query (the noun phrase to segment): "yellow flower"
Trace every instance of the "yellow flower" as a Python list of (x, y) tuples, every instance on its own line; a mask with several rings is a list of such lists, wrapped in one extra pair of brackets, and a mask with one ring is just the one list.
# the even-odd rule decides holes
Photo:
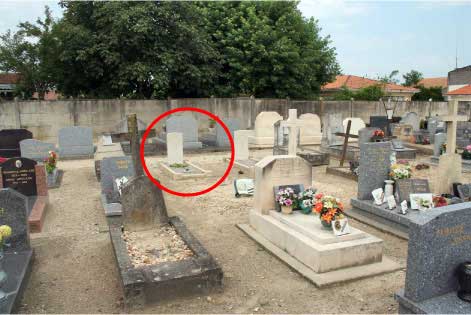
[(7, 238), (11, 236), (12, 232), (12, 230), (10, 226), (6, 225), (1, 225), (0, 228), (0, 236), (4, 238)]

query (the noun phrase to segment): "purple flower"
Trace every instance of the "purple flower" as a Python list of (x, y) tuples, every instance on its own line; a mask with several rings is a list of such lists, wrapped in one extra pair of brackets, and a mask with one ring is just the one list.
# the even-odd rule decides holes
[(291, 206), (292, 205), (292, 201), (289, 199), (288, 198), (285, 202), (286, 207), (287, 206)]

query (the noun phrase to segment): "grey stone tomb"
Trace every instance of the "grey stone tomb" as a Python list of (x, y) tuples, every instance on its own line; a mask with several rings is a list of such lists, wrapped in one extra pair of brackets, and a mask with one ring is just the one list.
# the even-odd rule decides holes
[(380, 142), (376, 143), (363, 143), (361, 146), (359, 163), (358, 190), (358, 199), (363, 200), (368, 200), (373, 199), (371, 193), (375, 188), (383, 187), (384, 181), (388, 178), (388, 174), (390, 169), (391, 143), (389, 142)]
[(56, 148), (54, 144), (41, 141), (34, 139), (27, 139), (20, 141), (21, 156), (38, 161), (42, 162), (48, 158), (49, 151), (56, 151)]
[(422, 214), (421, 219), (414, 222), (410, 226), (406, 277), (405, 288), (396, 294), (396, 299), (399, 301), (399, 313), (436, 313), (440, 314), (459, 313), (471, 313), (471, 304), (463, 301), (457, 297), (457, 291), (459, 287), (457, 277), (457, 268), (460, 264), (471, 261), (471, 218), (469, 214), (471, 210), (471, 203), (467, 202), (429, 210)]
[[(186, 114), (184, 115), (173, 115), (167, 119), (166, 124), (166, 132), (169, 133), (174, 132), (178, 132), (183, 134), (183, 145), (184, 149), (197, 149), (202, 148), (202, 144), (198, 138), (198, 121), (190, 114)], [(162, 139), (166, 140), (166, 135), (162, 135)]]
[(59, 146), (59, 158), (63, 159), (86, 158), (92, 158), (94, 153), (93, 137), (93, 133), (92, 128), (75, 126), (73, 127), (66, 127), (59, 130), (58, 138)]
[[(230, 143), (226, 133), (222, 127), (218, 124), (217, 123), (216, 130), (216, 145), (219, 147), (226, 147), (230, 146)], [(232, 137), (234, 137), (234, 131), (239, 130), (240, 130), (240, 123), (239, 119), (235, 118), (224, 118), (226, 119), (222, 119), (231, 133)]]

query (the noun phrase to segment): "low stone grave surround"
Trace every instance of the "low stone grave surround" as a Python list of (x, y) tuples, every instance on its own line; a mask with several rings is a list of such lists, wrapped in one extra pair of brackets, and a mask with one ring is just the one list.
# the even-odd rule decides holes
[(213, 172), (204, 169), (188, 161), (182, 162), (187, 166), (181, 167), (177, 167), (173, 166), (167, 162), (160, 162), (161, 170), (168, 176), (174, 180), (183, 180), (188, 179), (203, 178), (207, 176)]
[[(35, 161), (25, 158), (11, 158), (0, 165), (0, 188), (10, 188), (16, 190), (26, 196), (28, 200), (28, 220), (29, 232), (34, 233), (41, 232), (49, 200), (47, 182), (47, 176), (45, 168), (43, 164), (39, 164)], [(16, 166), (17, 161), (20, 161), (21, 167)]]
[(93, 158), (95, 150), (93, 143), (93, 132), (92, 128), (86, 127), (75, 126), (71, 127), (66, 127), (59, 130), (58, 137), (59, 159), (84, 159)]
[(270, 156), (261, 160), (255, 167), (255, 188), (254, 207), (249, 214), (249, 224), (237, 224), (241, 230), (271, 253), (319, 287), (325, 286), (393, 271), (397, 270), (401, 266), (382, 255), (383, 241), (376, 237), (355, 228), (351, 228), (351, 233), (343, 236), (335, 236), (332, 231), (323, 228), (317, 215), (305, 215), (296, 211), (289, 215), (283, 214), (274, 210), (275, 206), (273, 187), (291, 185), (302, 185), (306, 188), (312, 186), (312, 167), (300, 157), (294, 156)]
[(404, 314), (416, 313), (421, 314), (469, 314), (471, 310), (471, 304), (460, 299), (457, 295), (458, 286), (457, 269), (460, 264), (470, 261), (471, 245), (471, 225), (469, 213), (471, 209), (471, 203), (467, 202), (448, 206), (432, 209), (423, 214), (420, 219), (413, 222), (410, 226), (405, 287), (394, 296), (399, 304), (399, 313)]
[(28, 222), (28, 198), (25, 196), (11, 189), (0, 189), (0, 225), (9, 225), (12, 229), (12, 235), (9, 240), (11, 245), (5, 248), (3, 262), (2, 260), (3, 269), (7, 275), (6, 281), (1, 288), (7, 295), (6, 301), (0, 304), (0, 313), (5, 314), (16, 313), (21, 303), (23, 293), (27, 285), (29, 280), (34, 253), (30, 245)]
[[(246, 174), (250, 177), (254, 177), (254, 167), (258, 160), (250, 158), (249, 145), (249, 136), (253, 134), (253, 130), (236, 130), (234, 133), (234, 150), (235, 148), (234, 156), (235, 160), (234, 161), (234, 167), (238, 169)], [(222, 159), (226, 162), (230, 160), (227, 158)]]
[(94, 160), (95, 174), (98, 181), (100, 181), (101, 171), (101, 162), (104, 158), (109, 157), (124, 157), (125, 155), (120, 143), (105, 144), (104, 138), (100, 138), (97, 145), (97, 149), (94, 155)]

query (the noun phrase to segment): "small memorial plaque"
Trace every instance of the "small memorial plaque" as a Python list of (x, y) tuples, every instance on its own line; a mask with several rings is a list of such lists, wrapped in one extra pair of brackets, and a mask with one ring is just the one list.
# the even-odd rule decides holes
[(428, 180), (424, 179), (401, 179), (396, 181), (396, 188), (398, 195), (398, 200), (406, 200), (410, 204), (410, 194), (423, 193), (430, 193), (430, 189), (429, 185)]
[(340, 219), (333, 221), (332, 222), (332, 228), (335, 235), (338, 236), (349, 234), (351, 233), (349, 224), (348, 223), (348, 219), (346, 218), (342, 218), (344, 219)]
[(33, 160), (26, 158), (12, 158), (2, 163), (1, 168), (1, 172), (3, 180), (3, 188), (10, 188), (26, 196), (33, 196), (37, 195), (36, 177), (35, 168), (37, 162)]

